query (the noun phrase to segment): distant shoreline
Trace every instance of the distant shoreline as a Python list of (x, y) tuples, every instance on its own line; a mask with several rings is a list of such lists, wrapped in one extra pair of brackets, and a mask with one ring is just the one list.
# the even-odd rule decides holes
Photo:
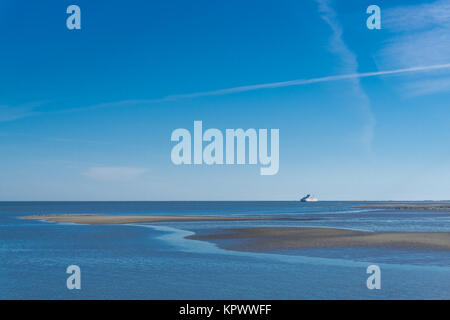
[(328, 200), (313, 202), (301, 202), (298, 200), (288, 200), (278, 201), (274, 200), (268, 201), (239, 200), (221, 201), (187, 201), (182, 200), (178, 201), (0, 201), (0, 204), (11, 204), (18, 203), (33, 204), (58, 203), (62, 204), (67, 203), (99, 203), (113, 203), (117, 204), (134, 203), (171, 203), (175, 204), (180, 203), (204, 204), (225, 203), (257, 203), (261, 204), (265, 203), (269, 204), (274, 203), (286, 203), (290, 205), (298, 204), (301, 207), (306, 207), (337, 208), (368, 209), (380, 209), (403, 210), (415, 210), (446, 211), (450, 212), (450, 200), (425, 200), (403, 201), (392, 200), (388, 201), (360, 200)]
[(352, 207), (355, 208), (371, 208), (384, 209), (405, 210), (431, 210), (450, 211), (450, 202), (448, 201), (393, 201), (385, 202), (372, 202), (368, 204)]

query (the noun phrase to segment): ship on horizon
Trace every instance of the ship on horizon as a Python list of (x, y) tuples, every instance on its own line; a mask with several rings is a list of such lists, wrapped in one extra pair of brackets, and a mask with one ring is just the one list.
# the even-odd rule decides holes
[(299, 200), (302, 202), (317, 202), (318, 200), (317, 198), (310, 194), (307, 194), (307, 195)]

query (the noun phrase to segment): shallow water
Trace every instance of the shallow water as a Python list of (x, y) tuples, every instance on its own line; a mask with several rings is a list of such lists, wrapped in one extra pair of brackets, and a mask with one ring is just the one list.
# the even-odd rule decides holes
[[(288, 250), (265, 253), (252, 253), (223, 250), (211, 243), (183, 238), (193, 233), (210, 232), (214, 229), (260, 226), (305, 226), (346, 228), (371, 231), (432, 231), (450, 232), (450, 213), (437, 211), (422, 211), (368, 210), (354, 207), (353, 203), (324, 202), (309, 204), (294, 202), (73, 202), (47, 203), (43, 202), (9, 203), (2, 202), (0, 206), (0, 299), (255, 299), (450, 299), (450, 251), (402, 250), (379, 248), (339, 248)], [(97, 226), (52, 223), (19, 219), (24, 215), (50, 213), (92, 213), (114, 215), (271, 215), (290, 219), (278, 221), (233, 221), (187, 222)], [(68, 290), (66, 286), (66, 267), (74, 264), (80, 266), (82, 274), (82, 290)], [(375, 263), (381, 267), (381, 290), (368, 290), (366, 286), (366, 267)]]

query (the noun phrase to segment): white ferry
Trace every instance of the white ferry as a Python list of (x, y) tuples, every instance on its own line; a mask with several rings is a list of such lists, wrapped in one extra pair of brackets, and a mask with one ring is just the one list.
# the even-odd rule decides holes
[(319, 200), (313, 196), (314, 195), (308, 194), (304, 197), (300, 199), (302, 200), (299, 201), (304, 202), (316, 202)]

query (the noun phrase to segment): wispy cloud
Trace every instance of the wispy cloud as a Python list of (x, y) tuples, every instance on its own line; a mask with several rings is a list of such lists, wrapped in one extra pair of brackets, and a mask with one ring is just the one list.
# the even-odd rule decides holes
[(404, 31), (409, 32), (413, 30), (439, 26), (446, 27), (450, 19), (450, 1), (446, 0), (439, 0), (430, 3), (426, 3), (411, 5), (405, 5), (388, 9), (389, 10), (383, 10), (383, 25), (389, 29), (393, 29), (396, 31)]
[[(389, 37), (384, 46), (377, 55), (377, 63), (380, 68), (407, 68), (416, 65), (425, 65), (444, 64), (448, 62), (450, 58), (450, 0), (440, 0), (435, 2), (390, 8), (383, 10), (383, 26)], [(421, 94), (429, 94), (437, 92), (450, 91), (450, 70), (443, 70), (428, 74), (429, 79), (411, 77), (402, 83), (402, 91), (415, 96)]]
[(437, 76), (433, 78), (421, 80), (411, 81), (407, 87), (408, 95), (412, 97), (425, 95), (432, 94), (437, 92), (450, 91), (450, 76)]
[[(294, 86), (298, 86), (317, 83), (330, 82), (348, 80), (356, 80), (362, 78), (371, 77), (392, 75), (406, 73), (423, 72), (442, 69), (450, 69), (450, 63), (448, 64), (421, 66), (382, 71), (359, 73), (353, 73), (338, 75), (306, 79), (299, 79), (287, 81), (243, 86), (241, 86), (224, 89), (187, 94), (173, 95), (167, 97), (163, 99), (155, 100), (147, 100), (147, 102), (162, 101), (171, 101), (179, 99), (194, 98), (208, 96), (223, 95), (258, 90)], [(141, 99), (141, 103), (145, 101)]]
[(148, 171), (146, 168), (128, 167), (109, 167), (103, 166), (105, 167), (92, 167), (83, 173), (83, 175), (92, 179), (102, 181), (127, 181), (134, 180)]
[[(84, 107), (59, 110), (51, 113), (66, 113), (96, 109), (120, 107), (132, 107), (132, 106), (153, 104), (180, 100), (222, 95), (235, 94), (243, 92), (280, 88), (294, 86), (299, 86), (320, 83), (355, 80), (363, 78), (417, 73), (444, 70), (450, 70), (450, 63), (445, 64), (427, 65), (371, 72), (357, 73), (359, 72), (305, 79), (298, 79), (286, 81), (266, 83), (233, 87), (223, 89), (185, 94), (170, 95), (159, 99), (149, 99), (123, 100), (114, 102), (102, 103)], [(36, 107), (42, 104), (28, 104), (15, 107), (0, 105), (0, 122), (5, 121), (10, 121), (30, 116), (45, 114), (45, 112), (39, 112), (35, 111)], [(426, 92), (432, 92), (432, 87), (422, 91)], [(356, 89), (360, 90), (358, 80)]]
[(345, 79), (350, 80), (350, 85), (353, 93), (354, 99), (353, 103), (361, 110), (365, 118), (361, 138), (362, 142), (367, 149), (370, 149), (374, 134), (375, 118), (371, 110), (370, 102), (368, 97), (361, 86), (360, 79), (363, 75), (358, 73), (358, 63), (355, 55), (347, 46), (342, 38), (343, 30), (337, 18), (336, 12), (334, 10), (330, 5), (328, 0), (316, 0), (319, 7), (319, 13), (322, 19), (328, 24), (332, 31), (332, 36), (330, 42), (330, 51), (338, 55), (340, 58), (343, 70), (353, 75)]
[(312, 84), (351, 80), (356, 80), (363, 78), (394, 75), (401, 74), (424, 72), (443, 69), (450, 69), (450, 62), (449, 64), (431, 65), (397, 69), (362, 73), (352, 73), (337, 75), (305, 79), (297, 79), (293, 80), (260, 84), (233, 87), (222, 89), (185, 94), (170, 95), (163, 98), (157, 99), (125, 100), (114, 102), (102, 103), (93, 105), (86, 107), (75, 108), (59, 111), (63, 113), (68, 112), (84, 111), (86, 110), (119, 107), (130, 107), (140, 105), (144, 105), (160, 103), (205, 97), (214, 96), (234, 94), (245, 92), (269, 89), (273, 89), (294, 86), (299, 86)]
[(15, 106), (7, 105), (0, 105), (0, 122), (4, 122), (11, 121), (18, 119), (35, 115), (39, 114), (39, 112), (35, 111), (36, 107), (40, 106), (42, 103), (27, 103), (29, 104), (24, 104)]

